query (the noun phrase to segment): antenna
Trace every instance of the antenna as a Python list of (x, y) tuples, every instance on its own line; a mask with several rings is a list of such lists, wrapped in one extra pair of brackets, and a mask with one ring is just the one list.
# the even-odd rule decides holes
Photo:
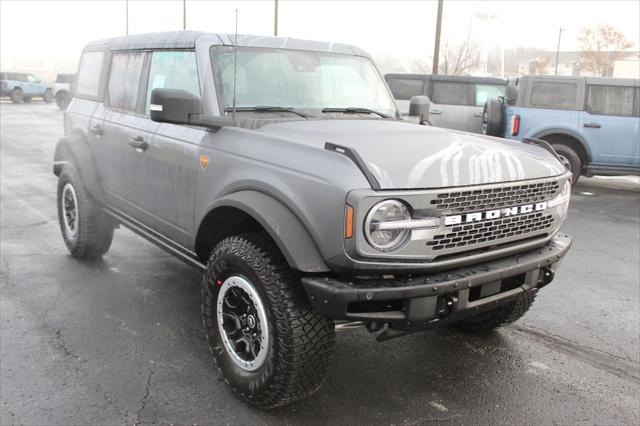
[(237, 51), (238, 29), (238, 10), (236, 7), (235, 12), (235, 29), (234, 52), (234, 67), (233, 86), (233, 90), (232, 113), (232, 118), (233, 122), (237, 127), (236, 116), (236, 92), (237, 70)]

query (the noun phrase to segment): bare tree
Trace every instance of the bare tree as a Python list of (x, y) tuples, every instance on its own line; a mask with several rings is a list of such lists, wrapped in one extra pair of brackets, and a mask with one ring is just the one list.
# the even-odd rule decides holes
[(443, 58), (438, 71), (443, 74), (454, 75), (461, 75), (468, 71), (479, 64), (480, 56), (480, 48), (479, 44), (471, 40), (471, 25), (469, 25), (466, 39), (457, 43), (450, 43), (449, 40), (445, 41), (443, 52)]
[(594, 27), (582, 29), (579, 38), (580, 47), (582, 52), (583, 60), (583, 68), (592, 72), (600, 76), (611, 76), (613, 73), (614, 62), (624, 56), (623, 51), (633, 47), (633, 43), (628, 40), (623, 34), (612, 27), (604, 24), (600, 24)]
[(540, 56), (534, 60), (530, 62), (529, 69), (529, 73), (533, 74), (544, 75), (549, 74), (549, 70), (551, 62), (549, 56)]

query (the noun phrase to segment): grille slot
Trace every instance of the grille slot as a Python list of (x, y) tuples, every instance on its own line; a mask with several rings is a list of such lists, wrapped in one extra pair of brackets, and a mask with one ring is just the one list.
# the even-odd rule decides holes
[(430, 201), (431, 206), (435, 207), (437, 210), (449, 212), (455, 214), (465, 213), (473, 211), (481, 211), (516, 206), (522, 204), (528, 204), (550, 199), (554, 195), (559, 191), (559, 183), (556, 181), (545, 182), (516, 185), (496, 188), (440, 193), (435, 198)]
[(543, 212), (535, 212), (527, 214), (502, 218), (461, 225), (457, 225), (449, 227), (450, 232), (446, 232), (434, 236), (433, 240), (427, 242), (427, 246), (431, 246), (432, 251), (438, 251), (446, 249), (453, 249), (461, 247), (470, 247), (488, 242), (497, 241), (507, 238), (514, 237), (519, 237), (526, 238), (529, 234), (545, 230), (551, 226), (554, 220), (551, 214)]

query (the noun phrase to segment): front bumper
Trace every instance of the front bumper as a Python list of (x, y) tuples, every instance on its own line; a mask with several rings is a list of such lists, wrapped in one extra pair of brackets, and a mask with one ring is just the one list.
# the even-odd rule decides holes
[(535, 292), (552, 280), (556, 267), (571, 245), (571, 240), (568, 235), (558, 234), (547, 244), (537, 249), (474, 265), (426, 275), (388, 279), (351, 279), (307, 276), (302, 278), (302, 283), (316, 311), (325, 316), (333, 319), (421, 326), (436, 322), (441, 324), (453, 322), (493, 308), (497, 305), (515, 300), (525, 292)]

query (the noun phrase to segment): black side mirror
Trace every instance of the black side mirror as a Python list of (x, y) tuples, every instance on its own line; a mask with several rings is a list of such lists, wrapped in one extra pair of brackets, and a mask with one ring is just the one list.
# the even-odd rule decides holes
[(152, 121), (165, 123), (182, 124), (190, 124), (190, 115), (195, 114), (202, 114), (202, 103), (200, 98), (187, 91), (176, 89), (157, 88), (152, 90), (150, 101), (150, 117)]
[(429, 113), (430, 103), (430, 99), (426, 96), (420, 95), (422, 96), (413, 96), (410, 101), (409, 110), (409, 116), (418, 118), (420, 123), (426, 120)]

